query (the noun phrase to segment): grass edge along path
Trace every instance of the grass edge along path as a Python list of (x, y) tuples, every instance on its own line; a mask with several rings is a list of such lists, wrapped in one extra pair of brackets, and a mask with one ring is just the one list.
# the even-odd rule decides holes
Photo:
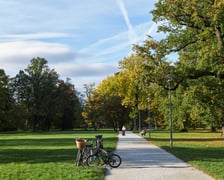
[(89, 179), (96, 180), (100, 180), (104, 179), (106, 169), (98, 167), (87, 167), (75, 166), (75, 161), (77, 150), (75, 142), (75, 138), (80, 138), (93, 139), (95, 144), (95, 135), (102, 134), (103, 136), (103, 144), (105, 149), (114, 150), (116, 146), (117, 140), (117, 133), (111, 130), (87, 131), (77, 131), (44, 132), (32, 133), (0, 133), (0, 180), (21, 180), (28, 179), (37, 180), (35, 179), (42, 180), (50, 179), (59, 180), (72, 180), (76, 179), (89, 180)]
[(199, 131), (195, 131), (182, 133), (174, 132), (173, 135), (173, 148), (170, 148), (170, 136), (169, 132), (159, 131), (151, 131), (151, 136), (150, 138), (146, 136), (146, 139), (151, 141), (154, 144), (171, 153), (177, 157), (190, 164), (200, 170), (210, 175), (218, 180), (224, 180), (224, 175), (223, 171), (224, 165), (224, 139), (220, 137), (220, 132)]

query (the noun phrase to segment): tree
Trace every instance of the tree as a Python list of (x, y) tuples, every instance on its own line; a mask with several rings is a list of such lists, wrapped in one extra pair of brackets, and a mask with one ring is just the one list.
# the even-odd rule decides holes
[[(184, 0), (158, 0), (155, 10), (152, 11), (154, 22), (160, 22), (158, 30), (166, 35), (163, 39), (157, 41), (150, 37), (140, 45), (133, 45), (133, 54), (119, 62), (120, 71), (107, 82), (102, 87), (108, 91), (107, 95), (119, 97), (123, 106), (127, 106), (132, 108), (132, 118), (136, 119), (136, 110), (146, 111), (147, 107), (147, 99), (150, 98), (150, 108), (152, 107), (155, 116), (160, 124), (164, 126), (168, 125), (169, 120), (168, 103), (168, 90), (171, 90), (173, 102), (175, 110), (173, 114), (174, 126), (176, 130), (199, 127), (214, 126), (218, 127), (223, 118), (222, 111), (224, 103), (222, 95), (223, 91), (224, 67), (223, 69), (224, 49), (224, 1), (209, 0), (196, 0), (192, 1)], [(167, 79), (167, 74), (173, 74), (171, 87), (168, 86)], [(169, 60), (173, 53), (178, 55), (177, 61), (173, 62)], [(132, 124), (136, 124), (135, 120)]]
[(51, 128), (59, 128), (63, 130), (71, 129), (81, 123), (81, 113), (82, 109), (81, 98), (79, 94), (75, 89), (74, 85), (70, 83), (70, 79), (67, 78), (66, 82), (59, 79), (59, 76), (54, 69), (50, 69), (47, 65), (47, 61), (43, 58), (36, 57), (32, 59), (30, 65), (23, 71), (21, 70), (12, 81), (12, 85), (17, 109), (21, 112), (18, 114), (20, 121), (18, 128), (26, 130), (48, 130)]
[(165, 0), (159, 0), (156, 5), (156, 9), (152, 11), (154, 22), (163, 21), (164, 23), (159, 27), (159, 31), (166, 33), (168, 33), (167, 37), (163, 39), (160, 43), (162, 48), (166, 49), (167, 54), (173, 52), (177, 52), (180, 58), (179, 59), (178, 66), (180, 66), (184, 69), (186, 73), (186, 77), (193, 79), (203, 76), (215, 76), (223, 79), (224, 77), (222, 65), (224, 56), (224, 15), (223, 17), (224, 9), (224, 1), (205, 0), (207, 1), (201, 0), (188, 1), (186, 0)]
[(20, 129), (27, 130), (31, 128), (31, 122), (30, 124), (31, 118), (31, 99), (30, 86), (28, 86), (29, 82), (29, 80), (28, 76), (24, 71), (20, 71), (15, 77), (11, 79), (11, 83), (12, 90), (14, 94), (15, 102), (16, 109), (17, 109), (19, 113), (17, 113), (17, 129)]
[(16, 128), (15, 115), (15, 111), (14, 104), (13, 95), (10, 89), (9, 84), (10, 79), (8, 78), (10, 77), (5, 74), (4, 70), (0, 69), (0, 122), (1, 126), (0, 127), (0, 131), (4, 131), (15, 130)]
[[(165, 54), (178, 53), (179, 57), (178, 61), (175, 65), (175, 72), (172, 72), (180, 79), (175, 79), (176, 84), (175, 89), (181, 84), (185, 84), (186, 81), (191, 80), (194, 82), (200, 83), (200, 81), (204, 82), (204, 86), (209, 89), (213, 87), (217, 87), (219, 92), (220, 82), (222, 83), (224, 76), (223, 64), (224, 52), (224, 15), (223, 17), (224, 9), (224, 1), (205, 0), (196, 0), (192, 1), (182, 0), (159, 0), (156, 4), (156, 9), (152, 11), (153, 15), (153, 20), (156, 22), (163, 22), (158, 30), (168, 34), (166, 37), (160, 41), (160, 47)], [(208, 106), (210, 110), (207, 109), (207, 115), (210, 114), (209, 119), (221, 119), (214, 115), (212, 115), (208, 112), (215, 112), (218, 106), (213, 106), (217, 103), (213, 103)], [(215, 96), (208, 92), (204, 95), (208, 97), (205, 103), (212, 102), (208, 99), (214, 99)], [(202, 101), (201, 96), (197, 96), (197, 99)], [(214, 81), (214, 77), (219, 79)], [(209, 123), (213, 125), (214, 121)], [(213, 83), (209, 80), (212, 79)]]
[(127, 125), (129, 120), (130, 120), (129, 115), (131, 109), (127, 106), (122, 105), (122, 99), (118, 94), (119, 90), (119, 86), (118, 77), (117, 75), (109, 77), (108, 77), (102, 81), (98, 87), (97, 86), (96, 92), (100, 97), (101, 102), (101, 106), (102, 112), (104, 116), (104, 120), (105, 124), (106, 124), (113, 127), (116, 132), (117, 128), (121, 129), (123, 125)]
[(50, 70), (47, 65), (47, 60), (38, 57), (31, 60), (31, 64), (24, 71), (20, 71), (18, 75), (14, 78), (15, 95), (17, 103), (20, 107), (24, 107), (24, 111), (27, 115), (26, 125), (26, 129), (31, 127), (33, 131), (39, 129), (45, 130), (49, 129), (51, 124), (49, 115), (56, 110), (55, 109), (54, 103), (56, 86), (58, 82), (58, 74), (54, 70)]
[(60, 128), (63, 130), (71, 129), (76, 126), (78, 126), (75, 124), (80, 124), (82, 119), (81, 114), (82, 110), (80, 100), (78, 96), (79, 96), (77, 91), (75, 90), (74, 85), (69, 82), (69, 79), (67, 79), (66, 82), (62, 81), (62, 80), (58, 82), (56, 93), (57, 97), (55, 97), (56, 111), (56, 119), (53, 123), (55, 127)]
[(84, 84), (85, 94), (87, 98), (91, 98), (90, 97), (92, 94), (95, 88), (95, 83), (91, 83), (89, 84)]

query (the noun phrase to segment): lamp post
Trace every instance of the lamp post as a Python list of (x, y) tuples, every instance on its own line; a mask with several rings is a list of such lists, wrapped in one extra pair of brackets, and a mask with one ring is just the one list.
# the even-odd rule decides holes
[(141, 129), (141, 115), (140, 111), (138, 98), (138, 94), (136, 92), (135, 97), (136, 105), (135, 103), (136, 111), (136, 120), (138, 117), (138, 129), (140, 133)]
[(137, 118), (138, 104), (138, 95), (136, 92), (134, 99), (135, 104), (134, 109), (135, 107), (134, 112), (133, 126), (133, 129), (134, 131), (137, 130), (137, 122), (138, 116)]
[(150, 118), (150, 99), (151, 101), (150, 97), (147, 98), (148, 102), (148, 127), (149, 137), (151, 140), (151, 131), (150, 133), (151, 129)]
[(171, 92), (171, 88), (172, 74), (169, 74), (167, 75), (169, 87), (169, 105), (170, 119), (170, 148), (174, 147), (173, 146), (173, 139), (172, 124), (172, 107)]
[(138, 113), (139, 125), (139, 132), (141, 132), (141, 113), (139, 107), (138, 108)]
[(148, 129), (150, 130), (151, 129), (150, 120), (150, 98), (148, 96), (147, 101), (148, 99)]

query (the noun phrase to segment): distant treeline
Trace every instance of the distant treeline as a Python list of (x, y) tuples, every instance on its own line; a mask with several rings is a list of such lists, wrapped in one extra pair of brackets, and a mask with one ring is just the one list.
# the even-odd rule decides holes
[(52, 128), (64, 130), (73, 128), (80, 125), (82, 118), (81, 111), (82, 113), (82, 99), (80, 93), (76, 91), (73, 84), (67, 79), (66, 81), (59, 79), (59, 76), (55, 70), (48, 68), (46, 59), (37, 57), (32, 59), (30, 65), (24, 70), (20, 70), (15, 77), (8, 77), (3, 69), (0, 70), (0, 131), (24, 130), (26, 131), (30, 130), (34, 131), (41, 130), (48, 130)]

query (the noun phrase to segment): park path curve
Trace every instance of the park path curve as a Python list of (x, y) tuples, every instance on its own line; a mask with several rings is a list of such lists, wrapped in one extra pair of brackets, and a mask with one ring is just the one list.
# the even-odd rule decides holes
[(122, 159), (122, 163), (120, 167), (106, 170), (108, 171), (105, 176), (105, 180), (212, 180), (215, 179), (206, 174), (196, 169), (190, 165), (177, 158), (171, 154), (147, 141), (143, 138), (135, 134), (130, 131), (128, 131), (125, 136), (122, 136), (120, 132), (117, 146), (115, 153), (119, 154)]

